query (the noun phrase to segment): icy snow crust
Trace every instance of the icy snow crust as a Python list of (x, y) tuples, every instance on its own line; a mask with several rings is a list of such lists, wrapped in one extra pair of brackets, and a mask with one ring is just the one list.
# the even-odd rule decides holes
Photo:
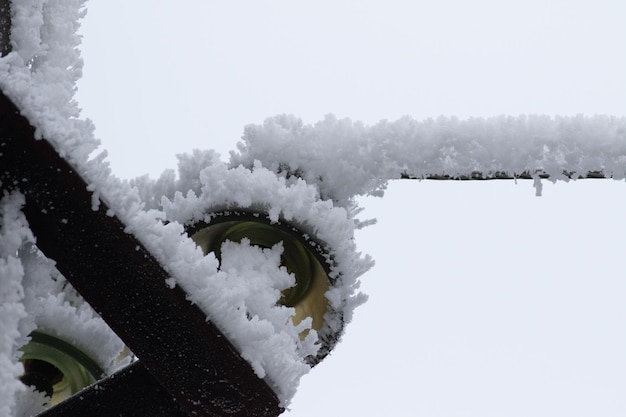
[[(257, 373), (272, 385), (284, 406), (294, 394), (300, 377), (310, 369), (304, 358), (315, 354), (321, 340), (350, 320), (354, 307), (365, 300), (358, 290), (358, 278), (373, 264), (355, 250), (354, 229), (363, 225), (357, 218), (356, 194), (382, 195), (388, 180), (406, 174), (419, 178), (435, 175), (463, 176), (474, 173), (548, 173), (551, 180), (569, 179), (563, 174), (602, 170), (605, 175), (623, 180), (626, 163), (626, 122), (624, 118), (523, 116), (465, 120), (445, 118), (420, 122), (407, 118), (370, 126), (330, 116), (314, 125), (306, 125), (293, 116), (279, 116), (246, 128), (238, 153), (232, 153), (229, 164), (210, 151), (180, 156), (179, 173), (167, 170), (157, 181), (144, 177), (128, 182), (112, 176), (104, 152), (90, 159), (99, 146), (90, 121), (79, 119), (79, 109), (73, 98), (82, 63), (77, 46), (80, 40), (76, 32), (83, 9), (83, 0), (21, 0), (13, 2), (12, 53), (0, 60), (0, 85), (37, 129), (37, 137), (48, 139), (85, 179), (94, 195), (92, 202), (94, 209), (104, 200), (113, 215), (117, 215), (172, 275), (163, 285), (179, 285), (235, 345)], [(116, 366), (114, 359), (122, 344), (86, 304), (72, 292), (50, 262), (28, 244), (35, 241), (19, 209), (24, 199), (19, 194), (5, 195), (1, 205), (0, 265), (0, 415), (17, 415), (16, 399), (31, 396), (17, 380), (22, 370), (16, 351), (33, 328), (42, 327), (81, 346), (111, 372)], [(213, 254), (205, 256), (187, 236), (184, 227), (198, 221), (209, 221), (211, 211), (232, 209), (266, 213), (270, 222), (284, 221), (293, 223), (327, 247), (334, 284), (326, 295), (335, 314), (329, 314), (327, 327), (301, 341), (298, 335), (310, 322), (292, 326), (290, 308), (276, 305), (281, 290), (294, 281), (280, 264), (281, 245), (263, 250), (246, 242), (225, 244), (221, 267)], [(58, 319), (69, 326), (58, 329)]]

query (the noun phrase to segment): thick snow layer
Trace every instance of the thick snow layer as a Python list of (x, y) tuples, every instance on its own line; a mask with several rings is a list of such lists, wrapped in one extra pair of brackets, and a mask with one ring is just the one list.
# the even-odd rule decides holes
[(626, 117), (596, 116), (552, 117), (541, 115), (503, 116), (462, 120), (452, 117), (442, 117), (420, 121), (405, 117), (394, 122), (382, 121), (372, 126), (367, 126), (349, 119), (338, 119), (331, 115), (312, 125), (306, 125), (297, 117), (282, 115), (267, 119), (262, 125), (250, 125), (245, 128), (243, 142), (238, 145), (239, 153), (231, 152), (231, 166), (252, 166), (255, 160), (260, 160), (268, 168), (276, 172), (297, 174), (308, 182), (317, 184), (323, 196), (344, 202), (353, 196), (362, 194), (382, 195), (388, 180), (400, 178), (403, 174), (416, 178), (439, 176), (461, 177), (479, 173), (485, 176), (504, 173), (512, 176), (527, 173), (531, 175), (548, 174), (551, 181), (566, 180), (595, 171), (602, 171), (605, 176), (623, 180), (626, 175)]

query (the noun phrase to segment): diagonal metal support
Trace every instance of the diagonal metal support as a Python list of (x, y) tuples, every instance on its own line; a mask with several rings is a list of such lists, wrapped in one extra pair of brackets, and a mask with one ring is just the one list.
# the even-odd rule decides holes
[[(276, 395), (267, 384), (256, 376), (251, 368), (201, 310), (187, 301), (185, 292), (179, 288), (170, 289), (164, 284), (169, 275), (135, 237), (124, 232), (125, 226), (118, 218), (107, 215), (108, 208), (102, 201), (96, 211), (91, 208), (92, 195), (87, 189), (87, 184), (47, 141), (34, 139), (35, 130), (12, 102), (0, 91), (0, 188), (5, 191), (18, 191), (24, 194), (26, 201), (24, 212), (35, 235), (39, 249), (55, 261), (59, 270), (139, 358), (139, 362), (96, 384), (47, 411), (44, 416), (177, 416), (182, 415), (207, 416), (277, 416), (283, 412)], [(10, 0), (0, 0), (0, 57), (10, 53), (11, 15)]]
[(139, 358), (142, 365), (188, 415), (209, 416), (277, 416), (283, 411), (275, 394), (265, 382), (258, 378), (229, 342), (198, 308), (186, 300), (186, 293), (178, 287), (171, 289), (164, 284), (169, 275), (135, 237), (124, 232), (125, 225), (116, 217), (107, 216), (107, 207), (102, 201), (95, 212), (92, 208), (92, 195), (87, 189), (87, 184), (47, 141), (34, 139), (34, 129), (5, 95), (0, 93), (0, 186), (5, 190), (19, 191), (26, 196), (24, 212), (37, 239), (37, 246), (49, 257), (55, 260), (60, 271)]
[(38, 415), (38, 417), (59, 417), (78, 416), (101, 417), (119, 416), (132, 417), (162, 416), (173, 417), (183, 417), (187, 415), (172, 398), (139, 362), (135, 362), (122, 370), (102, 380), (53, 407)]

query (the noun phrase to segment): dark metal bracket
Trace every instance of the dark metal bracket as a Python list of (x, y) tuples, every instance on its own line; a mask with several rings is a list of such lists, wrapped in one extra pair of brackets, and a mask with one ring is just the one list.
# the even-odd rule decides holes
[[(125, 225), (116, 217), (107, 215), (108, 206), (101, 201), (97, 211), (92, 210), (92, 195), (83, 179), (56, 151), (47, 140), (34, 140), (35, 130), (6, 95), (0, 92), (0, 187), (6, 191), (20, 191), (26, 198), (24, 213), (43, 253), (56, 261), (59, 270), (139, 358), (140, 362), (74, 396), (46, 412), (44, 416), (114, 415), (131, 416), (149, 415), (240, 416), (277, 416), (283, 411), (275, 394), (267, 384), (256, 376), (251, 368), (201, 310), (186, 300), (187, 294), (179, 288), (170, 289), (164, 282), (170, 276), (134, 236), (125, 232)], [(80, 398), (99, 398), (101, 414), (92, 414), (89, 402)], [(101, 389), (121, 395), (121, 400), (101, 395)], [(125, 395), (128, 389), (136, 394)], [(141, 413), (142, 407), (151, 412)], [(156, 408), (145, 408), (152, 403)]]

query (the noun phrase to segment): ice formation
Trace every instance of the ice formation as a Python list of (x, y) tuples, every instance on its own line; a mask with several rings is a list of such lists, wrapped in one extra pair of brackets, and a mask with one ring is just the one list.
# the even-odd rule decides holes
[[(315, 331), (302, 341), (298, 335), (309, 323), (294, 326), (289, 323), (290, 308), (275, 305), (281, 289), (292, 281), (279, 264), (281, 246), (262, 250), (244, 242), (226, 245), (221, 269), (214, 255), (205, 256), (185, 234), (185, 225), (204, 220), (216, 209), (253, 208), (265, 212), (270, 221), (292, 221), (325, 244), (334, 262), (331, 274), (339, 283), (326, 294), (334, 310), (341, 314), (328, 320), (328, 333), (350, 319), (354, 307), (364, 300), (358, 289), (358, 279), (371, 265), (371, 260), (357, 252), (353, 237), (354, 229), (362, 225), (356, 217), (359, 211), (354, 202), (355, 195), (382, 195), (388, 180), (405, 176), (419, 178), (435, 176), (516, 175), (527, 173), (540, 185), (539, 175), (549, 175), (550, 180), (566, 180), (597, 171), (616, 179), (624, 179), (626, 166), (626, 119), (606, 116), (570, 117), (524, 116), (461, 120), (453, 118), (419, 121), (408, 118), (369, 126), (330, 116), (314, 125), (306, 125), (293, 116), (278, 116), (267, 120), (263, 125), (246, 127), (242, 142), (226, 164), (212, 151), (200, 151), (180, 156), (179, 172), (167, 171), (157, 181), (146, 177), (124, 182), (111, 175), (105, 152), (91, 158), (98, 147), (91, 122), (79, 118), (79, 109), (73, 98), (75, 83), (82, 70), (76, 30), (84, 9), (82, 0), (22, 0), (13, 2), (12, 52), (0, 60), (0, 86), (37, 129), (37, 137), (48, 139), (88, 182), (95, 208), (102, 201), (120, 218), (171, 274), (166, 285), (183, 287), (189, 296), (230, 339), (259, 376), (267, 379), (285, 406), (293, 395), (300, 377), (310, 369), (303, 359), (317, 350)], [(59, 287), (61, 280), (52, 263), (27, 245), (34, 240), (19, 209), (23, 201), (19, 194), (5, 195), (0, 210), (0, 277), (0, 415), (16, 415), (16, 399), (29, 395), (17, 379), (22, 371), (16, 352), (30, 330), (37, 326), (48, 328), (60, 337), (76, 337), (76, 343), (100, 361), (109, 372), (119, 365), (112, 361), (122, 344), (81, 300)], [(57, 329), (39, 313), (44, 310), (80, 326), (80, 330)]]

